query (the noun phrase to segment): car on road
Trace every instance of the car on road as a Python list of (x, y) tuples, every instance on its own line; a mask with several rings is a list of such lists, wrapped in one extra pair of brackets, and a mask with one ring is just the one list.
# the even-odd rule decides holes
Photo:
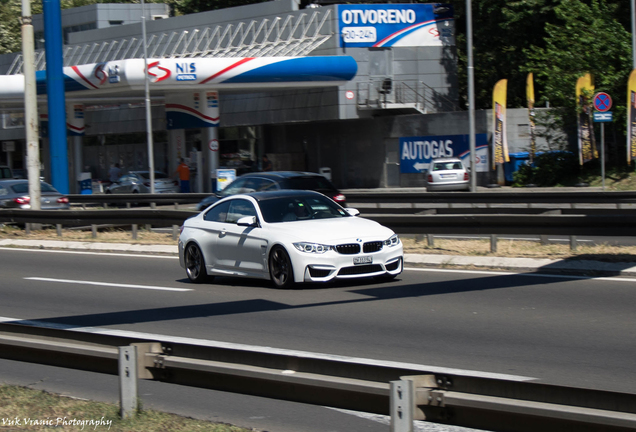
[(11, 169), (7, 166), (0, 166), (0, 179), (8, 179), (15, 178), (14, 175), (14, 174)]
[(210, 205), (225, 197), (236, 194), (263, 191), (288, 190), (310, 190), (319, 192), (329, 197), (342, 206), (346, 206), (346, 197), (326, 178), (320, 174), (308, 172), (286, 171), (275, 171), (271, 172), (262, 172), (245, 174), (239, 177), (227, 186), (221, 191), (206, 198), (199, 203), (196, 207), (198, 211), (202, 211)]
[(222, 199), (204, 211), (184, 222), (178, 242), (180, 264), (192, 282), (201, 283), (215, 276), (236, 276), (271, 280), (277, 288), (289, 288), (301, 282), (324, 282), (340, 279), (371, 277), (390, 279), (401, 273), (403, 268), (403, 246), (398, 236), (390, 229), (370, 220), (359, 217), (358, 210), (343, 207), (321, 193), (310, 191), (283, 190), (233, 195)]
[(470, 190), (470, 175), (460, 158), (439, 158), (431, 161), (429, 168), (426, 174), (426, 185), (427, 191), (445, 191)]
[[(119, 194), (138, 193), (151, 193), (150, 175), (150, 171), (131, 171), (126, 174), (122, 175), (118, 180), (107, 187), (105, 193)], [(179, 182), (171, 178), (163, 172), (155, 171), (155, 193), (180, 193)]]
[[(10, 180), (0, 180), (0, 208), (31, 209), (31, 199), (29, 195), (29, 187), (28, 180), (20, 179), (14, 179)], [(58, 191), (51, 185), (45, 182), (40, 182), (41, 193), (40, 208), (43, 210), (51, 210), (70, 209), (69, 198)]]

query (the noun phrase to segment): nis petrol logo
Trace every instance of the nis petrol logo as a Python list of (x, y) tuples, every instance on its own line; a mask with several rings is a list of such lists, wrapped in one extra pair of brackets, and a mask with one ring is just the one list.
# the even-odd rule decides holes
[[(177, 81), (194, 81), (197, 79), (196, 70), (196, 63), (177, 63), (175, 66), (175, 76)], [(158, 61), (152, 63), (148, 64), (147, 71), (149, 76), (153, 77), (153, 82), (160, 82), (172, 77), (172, 71), (165, 67), (161, 66)]]

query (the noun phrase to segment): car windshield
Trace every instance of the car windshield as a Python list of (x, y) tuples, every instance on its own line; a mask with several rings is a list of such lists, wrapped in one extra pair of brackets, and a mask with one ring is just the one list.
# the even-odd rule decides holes
[(303, 220), (350, 217), (350, 215), (340, 206), (328, 198), (321, 196), (308, 196), (297, 195), (293, 196), (262, 200), (259, 204), (264, 220), (269, 223), (274, 223), (298, 221)]
[(434, 164), (433, 171), (446, 170), (459, 170), (463, 169), (462, 164), (459, 162), (438, 162)]
[[(15, 193), (28, 193), (28, 183), (26, 182), (24, 183), (20, 183), (12, 185), (11, 188)], [(57, 192), (57, 190), (47, 183), (45, 183), (41, 182), (40, 184), (41, 192)]]

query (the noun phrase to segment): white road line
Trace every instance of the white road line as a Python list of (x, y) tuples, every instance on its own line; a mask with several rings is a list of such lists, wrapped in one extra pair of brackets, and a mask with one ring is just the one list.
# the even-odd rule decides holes
[(515, 272), (470, 270), (452, 269), (419, 268), (409, 268), (405, 267), (404, 271), (429, 272), (462, 273), (467, 274), (498, 275), (510, 275), (536, 277), (570, 279), (583, 280), (595, 280), (619, 282), (627, 282), (631, 283), (636, 282), (636, 278), (614, 277), (605, 277), (583, 276), (570, 275), (552, 274), (547, 273), (543, 274), (539, 273)]
[(26, 277), (25, 280), (29, 280), (49, 282), (64, 283), (72, 284), (89, 285), (97, 286), (118, 287), (122, 288), (143, 289), (166, 291), (178, 291), (176, 292), (192, 291), (192, 289), (151, 286), (144, 285), (122, 284), (102, 282), (86, 281), (73, 280), (61, 279), (45, 278), (37, 277)]
[(167, 255), (152, 255), (150, 251), (148, 254), (128, 253), (103, 252), (81, 251), (60, 250), (48, 249), (22, 248), (4, 247), (0, 247), (0, 250), (15, 251), (22, 251), (35, 252), (48, 253), (71, 254), (83, 254), (87, 255), (110, 256), (124, 257), (151, 258), (178, 260), (179, 256)]
[(279, 354), (309, 359), (332, 360), (350, 363), (406, 369), (419, 370), (423, 373), (444, 374), (451, 374), (485, 378), (502, 379), (514, 381), (530, 381), (538, 379), (530, 377), (479, 371), (424, 365), (400, 362), (370, 359), (329, 354), (309, 352), (289, 349), (259, 346), (228, 342), (173, 336), (96, 327), (80, 327), (65, 324), (51, 323), (41, 320), (28, 320), (0, 316), (0, 323), (13, 323), (27, 326), (60, 329), (87, 334), (94, 334), (118, 336), (134, 339), (178, 343), (208, 347), (235, 349), (262, 353)]

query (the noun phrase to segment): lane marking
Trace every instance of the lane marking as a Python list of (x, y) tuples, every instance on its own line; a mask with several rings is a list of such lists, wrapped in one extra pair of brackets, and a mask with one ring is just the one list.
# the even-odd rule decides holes
[(474, 270), (449, 269), (419, 268), (409, 268), (405, 267), (403, 271), (428, 272), (459, 273), (470, 274), (495, 275), (505, 275), (509, 276), (513, 275), (518, 276), (539, 277), (548, 278), (573, 279), (578, 280), (595, 280), (619, 282), (629, 282), (631, 283), (636, 282), (636, 278), (614, 277), (604, 277), (584, 276), (570, 275), (533, 273), (496, 271)]
[(333, 360), (349, 363), (417, 370), (423, 373), (446, 374), (451, 374), (475, 377), (501, 379), (513, 381), (532, 381), (538, 378), (522, 376), (462, 369), (432, 366), (409, 363), (352, 357), (330, 354), (318, 353), (278, 348), (257, 346), (244, 344), (156, 334), (95, 327), (80, 327), (72, 325), (54, 323), (38, 320), (26, 320), (0, 316), (0, 323), (8, 323), (26, 326), (59, 329), (88, 334), (97, 334), (111, 336), (117, 336), (135, 339), (202, 346), (207, 347), (231, 349), (250, 351), (258, 353), (279, 354), (310, 359)]
[(33, 252), (50, 253), (73, 254), (81, 254), (103, 256), (129, 257), (144, 258), (174, 259), (178, 260), (179, 256), (167, 255), (155, 255), (132, 253), (101, 252), (83, 251), (60, 250), (48, 249), (26, 248), (0, 247), (0, 250), (13, 251), (24, 251)]
[(63, 279), (59, 279), (36, 277), (26, 277), (23, 279), (28, 280), (62, 283), (72, 284), (89, 285), (95, 286), (118, 287), (122, 288), (143, 289), (166, 291), (176, 291), (178, 292), (191, 291), (194, 289), (164, 287), (143, 285), (123, 284), (102, 282), (86, 281), (73, 280)]

